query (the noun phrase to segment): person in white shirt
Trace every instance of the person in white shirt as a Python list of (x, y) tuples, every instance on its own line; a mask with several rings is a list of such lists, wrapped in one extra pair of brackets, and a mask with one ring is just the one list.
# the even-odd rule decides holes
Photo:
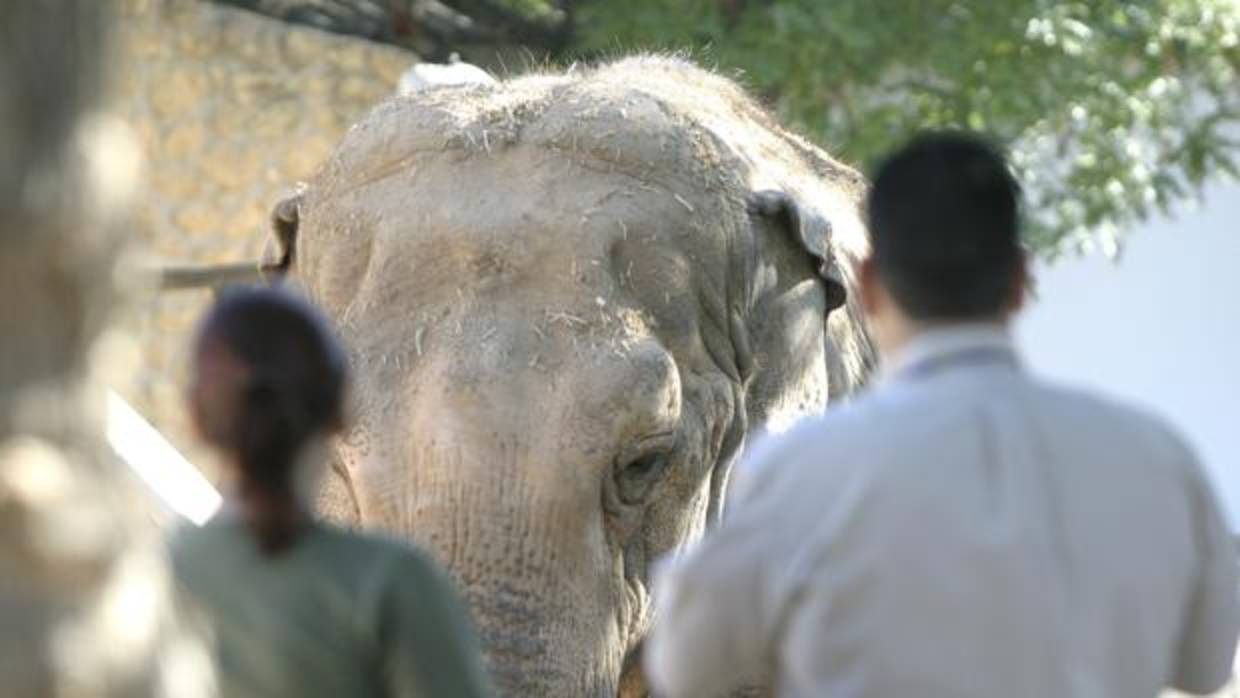
[(662, 565), (655, 576), (656, 616), (643, 659), (653, 695), (669, 698), (739, 695), (738, 687), (764, 681), (778, 696), (850, 698), (933, 697), (1152, 698), (1166, 686), (1198, 694), (1218, 690), (1230, 677), (1238, 630), (1236, 550), (1201, 466), (1180, 437), (1163, 422), (1129, 407), (1036, 380), (1023, 369), (1006, 328), (1027, 290), (1027, 262), (1018, 236), (1019, 188), (999, 154), (969, 134), (922, 134), (881, 165), (867, 202), (873, 249), (860, 271), (860, 293), (885, 367), (876, 387), (847, 405), (805, 422), (757, 448), (725, 519), (698, 547)]

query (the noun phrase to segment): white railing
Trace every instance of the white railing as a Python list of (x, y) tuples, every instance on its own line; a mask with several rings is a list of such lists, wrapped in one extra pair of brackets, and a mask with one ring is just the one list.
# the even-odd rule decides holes
[(198, 525), (204, 523), (220, 506), (222, 499), (219, 493), (193, 464), (182, 456), (167, 440), (118, 394), (111, 390), (107, 391), (106, 419), (106, 438), (115, 452), (169, 509)]

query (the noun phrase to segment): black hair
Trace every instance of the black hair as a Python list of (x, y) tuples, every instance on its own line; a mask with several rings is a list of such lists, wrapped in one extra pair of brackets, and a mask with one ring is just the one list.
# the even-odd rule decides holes
[[(208, 312), (202, 323), (196, 350), (200, 352), (212, 344), (232, 355), (243, 368), (242, 377), (204, 414), (206, 439), (236, 455), (243, 486), (276, 497), (292, 497), (295, 468), (308, 443), (338, 427), (343, 422), (343, 405), (347, 371), (344, 353), (323, 319), (307, 303), (286, 292), (270, 288), (234, 290), (223, 295)], [(271, 554), (291, 544), (297, 533), (276, 520), (252, 522), (262, 550)]]
[(879, 165), (868, 197), (867, 208), (875, 267), (883, 283), (903, 311), (917, 320), (981, 319), (997, 315), (1011, 298), (1016, 275), (1021, 273), (1025, 255), (1019, 239), (1019, 210), (1020, 188), (1000, 152), (979, 137), (958, 131), (921, 134)]

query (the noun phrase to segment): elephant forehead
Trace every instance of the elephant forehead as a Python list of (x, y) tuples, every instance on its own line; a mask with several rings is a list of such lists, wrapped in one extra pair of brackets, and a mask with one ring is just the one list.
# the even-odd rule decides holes
[(400, 160), (397, 166), (360, 167), (334, 171), (329, 181), (317, 181), (306, 198), (310, 216), (335, 227), (362, 211), (372, 211), (400, 223), (412, 218), (425, 223), (446, 225), (481, 231), (499, 226), (510, 232), (530, 229), (530, 225), (513, 225), (515, 219), (552, 228), (579, 229), (597, 218), (638, 218), (684, 224), (720, 215), (717, 194), (690, 173), (649, 169), (640, 176), (613, 168), (613, 164), (592, 154), (566, 152), (533, 145), (511, 146), (487, 155), (434, 152), (419, 153)]
[(311, 273), (329, 273), (334, 268), (354, 268), (364, 246), (370, 262), (357, 273), (381, 276), (385, 284), (409, 283), (424, 289), (507, 288), (518, 283), (548, 288), (564, 285), (606, 287), (636, 279), (656, 281), (647, 271), (658, 267), (669, 290), (675, 290), (695, 266), (722, 266), (725, 240), (735, 222), (726, 219), (730, 212), (711, 203), (707, 194), (675, 182), (639, 181), (628, 175), (598, 170), (592, 165), (524, 148), (487, 159), (432, 156), (405, 170), (377, 178), (361, 178), (354, 186), (333, 188), (331, 194), (312, 198), (307, 207), (303, 250)]

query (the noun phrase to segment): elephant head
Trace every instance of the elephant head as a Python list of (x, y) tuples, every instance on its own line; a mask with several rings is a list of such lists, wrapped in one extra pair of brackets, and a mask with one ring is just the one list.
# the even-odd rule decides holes
[(334, 320), (351, 351), (356, 375), (354, 427), (337, 445), (338, 463), (323, 498), (324, 510), (345, 523), (396, 533), (430, 550), (460, 584), (480, 629), (487, 663), (503, 696), (615, 696), (641, 693), (636, 653), (650, 620), (648, 563), (695, 540), (720, 512), (729, 472), (753, 432), (823, 410), (829, 398), (864, 378), (873, 356), (850, 294), (853, 263), (866, 242), (857, 204), (865, 185), (859, 175), (778, 126), (730, 81), (679, 60), (645, 57), (566, 74), (529, 76), (495, 84), (444, 88), (390, 100), (353, 128), (320, 173), (275, 211), (277, 268), (293, 277)]

